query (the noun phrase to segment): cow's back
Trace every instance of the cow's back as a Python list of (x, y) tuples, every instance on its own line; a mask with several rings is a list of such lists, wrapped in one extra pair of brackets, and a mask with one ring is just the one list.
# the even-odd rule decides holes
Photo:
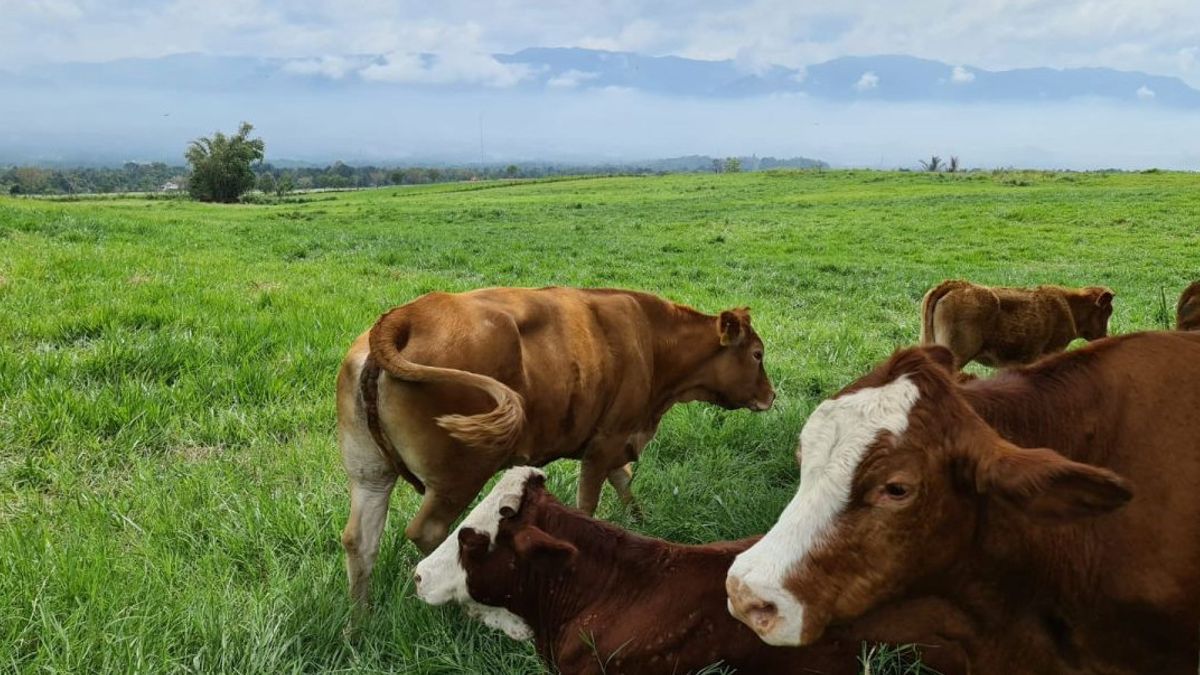
[[(520, 394), (524, 398), (526, 429), (513, 451), (517, 461), (537, 461), (538, 456), (570, 454), (586, 441), (602, 416), (643, 411), (650, 386), (648, 356), (651, 329), (637, 299), (629, 293), (555, 287), (539, 289), (488, 288), (459, 294), (431, 293), (404, 306), (410, 326), (408, 341), (400, 348), (405, 358), (421, 364), (469, 371), (495, 378)], [(442, 415), (470, 415), (487, 411), (495, 404), (481, 391), (460, 385), (414, 383), (388, 378), (385, 409), (411, 411), (402, 419), (389, 421), (395, 433), (409, 436), (436, 433), (433, 418)]]
[(988, 350), (994, 354), (995, 365), (1031, 362), (1043, 354), (1063, 349), (1074, 336), (1074, 325), (1069, 306), (1061, 294), (1041, 289), (994, 288), (999, 307), (991, 333), (988, 337)]

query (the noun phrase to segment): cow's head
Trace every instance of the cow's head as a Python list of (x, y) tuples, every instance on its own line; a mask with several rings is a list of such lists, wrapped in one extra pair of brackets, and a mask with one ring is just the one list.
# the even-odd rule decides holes
[(1089, 341), (1107, 337), (1108, 323), (1112, 313), (1114, 293), (1106, 287), (1088, 287), (1080, 291), (1077, 297), (1071, 300), (1071, 309), (1078, 336)]
[(1072, 461), (1049, 449), (1024, 449), (1007, 442), (973, 411), (951, 381), (952, 355), (941, 346), (901, 350), (882, 366), (816, 408), (804, 426), (797, 451), (802, 481), (794, 498), (764, 539), (736, 559), (727, 577), (730, 611), (772, 645), (801, 645), (816, 640), (830, 623), (853, 619), (886, 600), (935, 585), (973, 543), (981, 505), (990, 504), (1013, 511), (1013, 517), (1058, 522), (1106, 513), (1126, 503), (1132, 496), (1123, 479), (1108, 470)]
[(519, 511), (528, 486), (532, 483), (541, 484), (545, 476), (540, 470), (529, 467), (517, 467), (507, 471), (488, 494), (441, 545), (417, 565), (414, 575), (416, 591), (419, 599), (436, 606), (452, 601), (464, 605), (468, 612), (489, 626), (500, 629), (514, 639), (523, 640), (532, 638), (532, 629), (519, 617), (506, 609), (503, 602), (497, 602), (504, 589), (480, 585), (481, 571), (489, 562), (509, 555), (512, 537), (501, 534), (502, 522)]
[(764, 411), (770, 408), (775, 398), (775, 393), (764, 367), (764, 344), (751, 325), (749, 308), (737, 308), (721, 312), (715, 326), (719, 347), (713, 359), (704, 366), (699, 385), (707, 394), (700, 397), (729, 409), (746, 408), (756, 411)]

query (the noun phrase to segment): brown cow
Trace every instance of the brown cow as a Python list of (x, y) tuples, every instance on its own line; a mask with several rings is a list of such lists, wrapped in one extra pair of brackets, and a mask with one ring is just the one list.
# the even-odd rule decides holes
[(343, 363), (337, 382), (339, 445), (350, 481), (351, 511), (343, 536), (352, 597), (364, 603), (393, 484), (401, 475), (425, 496), (405, 535), (427, 553), (443, 540), (450, 526), (495, 472), (509, 465), (542, 465), (563, 456), (582, 459), (578, 498), (581, 509), (593, 513), (606, 477), (626, 503), (632, 503), (630, 465), (654, 434), (661, 418), (675, 403), (702, 400), (730, 408), (768, 409), (775, 396), (763, 366), (763, 343), (752, 328), (748, 309), (734, 309), (714, 317), (642, 292), (561, 288), (525, 289), (490, 288), (459, 294), (432, 293), (384, 314), (376, 325), (354, 342)]
[(723, 578), (735, 556), (755, 542), (757, 538), (699, 546), (685, 546), (639, 536), (565, 506), (544, 489), (544, 476), (536, 468), (511, 468), (450, 538), (418, 565), (414, 576), (418, 596), (430, 604), (461, 603), (477, 618), (517, 639), (534, 639), (538, 653), (553, 673), (627, 675), (695, 672), (716, 663), (741, 673), (858, 675), (862, 641), (919, 643), (924, 663), (948, 675), (967, 672), (962, 649), (947, 635), (961, 629), (957, 618), (940, 601), (925, 599), (878, 611), (842, 629), (832, 631), (817, 645), (799, 648), (771, 647), (727, 613)]
[(1189, 285), (1181, 295), (1177, 304), (1177, 319), (1176, 330), (1191, 331), (1200, 330), (1200, 280)]
[(1073, 339), (1082, 338), (1089, 341), (1105, 337), (1112, 308), (1113, 292), (1104, 286), (1073, 289), (1045, 285), (1030, 289), (980, 286), (961, 280), (947, 280), (928, 291), (922, 301), (921, 344), (942, 344), (954, 353), (956, 370), (973, 360), (992, 367), (1028, 364), (1045, 355), (1064, 350)]
[(803, 644), (815, 640), (828, 626), (852, 619), (880, 604), (927, 593), (946, 598), (973, 621), (982, 640), (967, 650), (977, 673), (1196, 673), (1200, 636), (1200, 358), (1200, 334), (1161, 331), (1115, 337), (1011, 371), (957, 386), (951, 378), (952, 355), (942, 347), (905, 349), (814, 411), (801, 433), (801, 481), (797, 494), (770, 532), (732, 565), (728, 581), (732, 609), (771, 644)]

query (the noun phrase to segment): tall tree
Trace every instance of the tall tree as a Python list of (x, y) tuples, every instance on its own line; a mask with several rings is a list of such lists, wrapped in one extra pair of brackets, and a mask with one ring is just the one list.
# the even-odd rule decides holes
[(189, 191), (193, 197), (201, 201), (213, 201), (227, 203), (236, 202), (241, 195), (255, 186), (255, 175), (251, 167), (252, 163), (263, 158), (265, 145), (261, 138), (250, 139), (249, 135), (253, 128), (250, 123), (243, 122), (234, 136), (228, 136), (218, 131), (211, 137), (202, 137), (192, 141), (186, 153), (186, 157), (193, 170), (188, 183)]

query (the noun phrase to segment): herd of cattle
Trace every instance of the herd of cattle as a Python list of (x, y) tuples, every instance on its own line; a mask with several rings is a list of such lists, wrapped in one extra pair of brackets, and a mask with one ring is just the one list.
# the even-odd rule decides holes
[[(745, 307), (708, 315), (649, 294), (611, 289), (484, 289), (459, 294), (431, 293), (385, 314), (354, 342), (337, 376), (339, 443), (350, 482), (351, 512), (342, 537), (352, 598), (364, 608), (393, 486), (402, 477), (424, 496), (405, 533), (426, 555), (413, 574), (417, 595), (429, 604), (459, 603), (476, 618), (516, 639), (532, 639), (547, 666), (560, 673), (688, 673), (718, 663), (742, 673), (858, 673), (861, 643), (917, 644), (924, 663), (944, 673), (1196, 673), (1200, 653), (1200, 346), (1200, 281), (1187, 288), (1177, 305), (1177, 330), (1105, 337), (1114, 295), (1107, 287), (1006, 289), (949, 280), (929, 291), (922, 302), (921, 346), (903, 349), (813, 410), (799, 435), (799, 490), (769, 532), (759, 537), (694, 547), (647, 538), (592, 518), (605, 479), (632, 509), (631, 467), (673, 404), (700, 400), (731, 409), (768, 410), (776, 397), (763, 365), (764, 347)], [(564, 456), (581, 460), (576, 510), (547, 493), (539, 466)], [(510, 466), (501, 478), (451, 535), (450, 528), (495, 473)], [(984, 379), (959, 372), (971, 360), (1006, 368)], [(1091, 344), (1062, 352), (1077, 337)]]

